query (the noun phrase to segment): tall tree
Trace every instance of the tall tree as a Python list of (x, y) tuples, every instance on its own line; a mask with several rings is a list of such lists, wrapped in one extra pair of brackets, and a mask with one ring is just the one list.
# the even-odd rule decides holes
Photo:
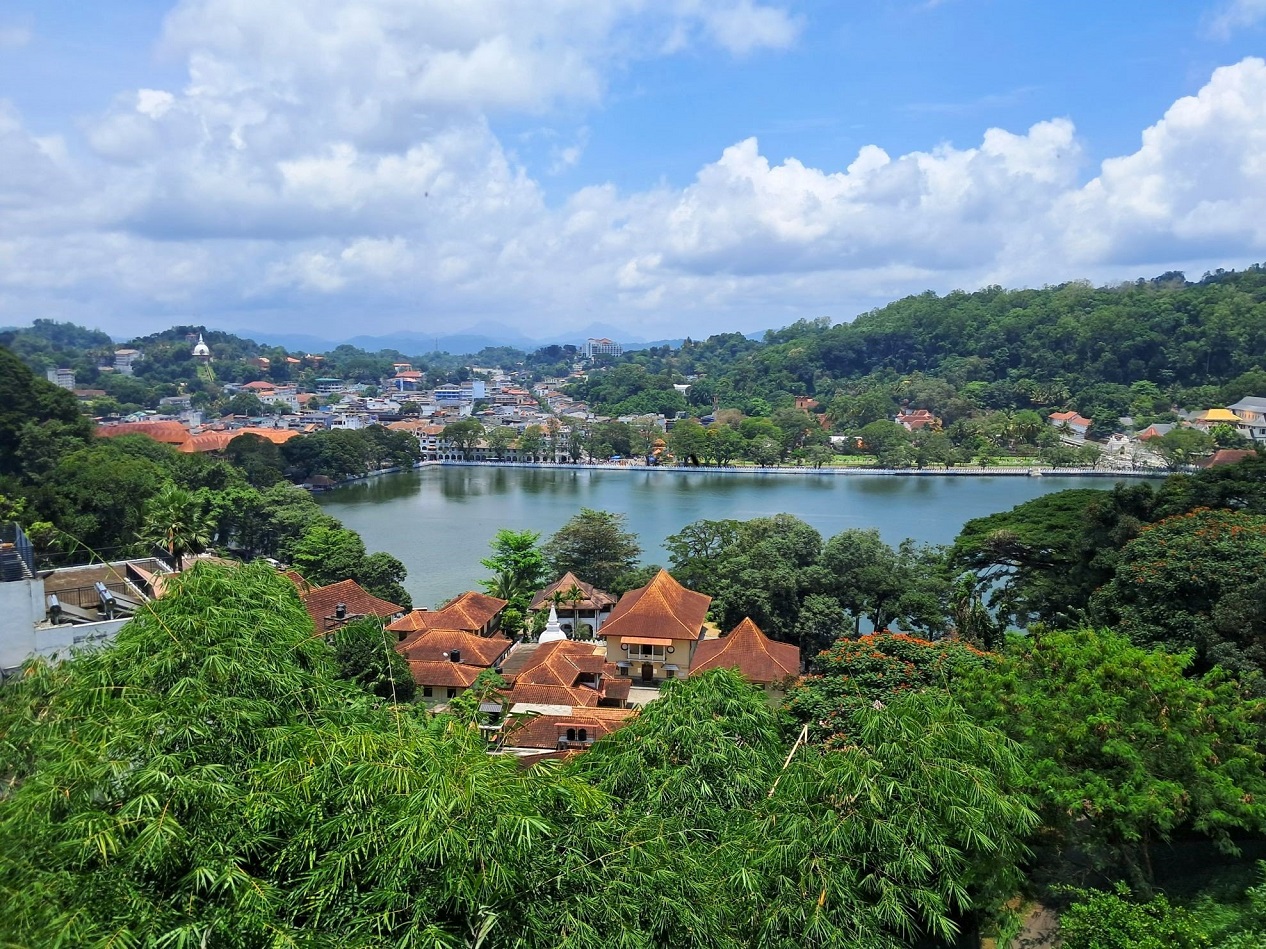
[(550, 572), (556, 577), (570, 571), (603, 589), (611, 589), (620, 575), (634, 568), (642, 551), (635, 535), (625, 529), (626, 515), (611, 512), (582, 508), (581, 512), (574, 516), (553, 535), (542, 550)]
[(213, 523), (202, 499), (173, 485), (166, 485), (146, 506), (145, 537), (166, 550), (171, 562), (178, 569), (185, 555), (201, 553), (210, 545), (213, 532)]

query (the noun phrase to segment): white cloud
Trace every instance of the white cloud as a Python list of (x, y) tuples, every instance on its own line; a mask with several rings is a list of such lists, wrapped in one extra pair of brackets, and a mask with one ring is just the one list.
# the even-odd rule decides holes
[(1225, 0), (1207, 20), (1207, 29), (1211, 35), (1225, 39), (1237, 30), (1254, 25), (1266, 18), (1266, 0)]
[(1219, 68), (1199, 94), (1177, 100), (1160, 121), (1143, 132), (1141, 147), (1133, 154), (1105, 161), (1098, 177), (1063, 199), (1056, 217), (1067, 255), (1073, 261), (1134, 264), (1158, 259), (1158, 255), (1206, 258), (1266, 250), (1266, 62), (1252, 57), (1234, 66)]
[[(686, 187), (626, 193), (598, 183), (554, 202), (492, 131), (494, 113), (551, 114), (565, 105), (580, 113), (601, 101), (609, 71), (673, 46), (708, 44), (738, 55), (794, 42), (801, 24), (780, 6), (736, 0), (562, 0), (544, 5), (501, 0), (371, 0), (352, 6), (330, 0), (187, 0), (168, 21), (165, 43), (190, 63), (185, 88), (123, 91), (82, 133), (90, 152), (29, 131), (11, 105), (0, 107), (0, 323), (32, 314), (93, 319), (123, 333), (191, 318), (250, 329), (262, 313), (302, 320), (306, 331), (339, 333), (352, 317), (360, 328), (425, 325), (494, 316), (539, 332), (593, 320), (626, 321), (635, 334), (650, 337), (763, 326), (826, 313), (840, 317), (918, 289), (1129, 277), (1186, 260), (1224, 264), (1266, 255), (1266, 63), (1255, 58), (1218, 70), (1196, 95), (1177, 101), (1143, 136), (1138, 150), (1087, 170), (1072, 120), (1056, 117), (1022, 130), (987, 129), (976, 143), (941, 143), (900, 155), (869, 144), (829, 168), (767, 158), (754, 136), (721, 148)], [(579, 168), (589, 131), (568, 114), (575, 136), (545, 139), (552, 173)]]

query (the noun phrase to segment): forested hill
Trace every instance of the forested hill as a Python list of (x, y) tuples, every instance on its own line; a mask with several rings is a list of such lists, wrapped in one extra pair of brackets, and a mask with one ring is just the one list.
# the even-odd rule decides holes
[[(752, 398), (776, 405), (795, 395), (812, 395), (824, 404), (841, 393), (854, 395), (902, 380), (907, 389), (886, 394), (938, 411), (935, 402), (963, 396), (981, 408), (1073, 407), (1092, 417), (1115, 417), (1129, 410), (1129, 386), (1147, 382), (1168, 403), (1218, 402), (1227, 398), (1226, 385), (1266, 365), (1266, 266), (1255, 265), (1243, 272), (1218, 272), (1190, 284), (1178, 272), (1115, 287), (1093, 287), (1083, 281), (1039, 289), (1010, 290), (994, 287), (942, 296), (929, 292), (900, 300), (833, 327), (827, 319), (804, 321), (768, 333), (760, 344), (733, 333), (685, 343), (677, 353), (664, 350), (627, 354), (622, 361), (645, 368), (648, 388), (671, 389), (672, 376), (698, 376), (685, 400), (694, 408), (735, 407), (752, 414)], [(633, 385), (607, 392), (608, 382), (599, 376), (577, 394), (604, 408), (630, 397)], [(1266, 391), (1266, 374), (1243, 379), (1232, 401), (1253, 390)]]
[(838, 378), (886, 369), (899, 373), (970, 374), (981, 380), (1079, 378), (1088, 383), (1131, 383), (1142, 380), (1186, 386), (1218, 384), (1259, 365), (1266, 351), (1266, 269), (1256, 267), (1246, 272), (1212, 276), (1198, 284), (1187, 284), (1175, 276), (1111, 288), (1072, 283), (1053, 288), (1007, 291), (995, 286), (972, 293), (956, 291), (942, 298), (930, 292), (904, 299), (830, 329), (802, 323), (768, 335), (769, 345), (757, 357), (772, 371), (790, 371), (808, 384), (799, 361)]

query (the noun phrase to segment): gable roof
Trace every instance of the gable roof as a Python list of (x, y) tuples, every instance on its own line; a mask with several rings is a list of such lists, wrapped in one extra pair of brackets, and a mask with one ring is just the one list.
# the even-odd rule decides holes
[(469, 688), (482, 671), (483, 667), (469, 665), (463, 662), (457, 663), (445, 660), (439, 661), (429, 661), (409, 660), (408, 664), (413, 679), (420, 686)]
[(662, 570), (644, 587), (627, 592), (620, 600), (597, 634), (601, 637), (616, 636), (634, 636), (665, 640), (699, 640), (711, 600), (709, 596), (689, 590), (676, 581), (666, 570)]
[(364, 590), (356, 581), (348, 579), (327, 586), (312, 588), (300, 594), (300, 598), (313, 621), (319, 634), (323, 635), (333, 629), (326, 619), (334, 617), (338, 604), (342, 603), (346, 609), (346, 616), (373, 615), (385, 620), (404, 611), (402, 607), (376, 597)]
[(1066, 412), (1056, 412), (1049, 415), (1048, 420), (1057, 423), (1067, 423), (1071, 425), (1080, 424), (1088, 425), (1092, 424), (1092, 420), (1082, 417), (1077, 411), (1068, 411)]
[(558, 748), (560, 739), (565, 738), (569, 728), (578, 731), (582, 728), (586, 730), (586, 740), (592, 741), (609, 734), (626, 724), (639, 713), (637, 709), (585, 708), (573, 708), (565, 714), (541, 714), (529, 717), (518, 715), (512, 717), (504, 742), (504, 747), (519, 748), (537, 748), (553, 750)]
[(1245, 397), (1228, 407), (1229, 409), (1260, 413), (1266, 413), (1266, 398), (1254, 397)]
[(388, 629), (400, 633), (407, 633), (422, 630), (444, 629), (476, 632), (482, 629), (503, 610), (509, 601), (468, 590), (435, 611), (415, 610), (389, 625)]
[(689, 675), (694, 676), (710, 669), (723, 668), (735, 668), (751, 681), (764, 684), (800, 674), (800, 651), (797, 647), (769, 639), (750, 618), (745, 618), (724, 638), (702, 641), (696, 649)]
[[(556, 704), (593, 707), (604, 699), (622, 702), (627, 699), (633, 680), (619, 677), (618, 668), (606, 660), (599, 647), (590, 644), (566, 640), (537, 644), (525, 662), (513, 675), (509, 675), (507, 693), (511, 702), (519, 703)], [(582, 676), (597, 676), (598, 687), (580, 682)]]
[(451, 662), (451, 656), (455, 651), (460, 655), (462, 664), (486, 668), (494, 665), (511, 648), (512, 642), (501, 634), (485, 637), (459, 630), (437, 629), (419, 631), (396, 645), (396, 651), (410, 661), (436, 661)]
[[(551, 604), (551, 596), (557, 591), (567, 593), (573, 586), (584, 592), (584, 598), (573, 605), (579, 610), (600, 611), (616, 605), (617, 598), (606, 592), (596, 589), (593, 585), (578, 579), (570, 570), (552, 584), (537, 593), (531, 602), (529, 609), (534, 610), (542, 609)], [(565, 601), (565, 608), (573, 608), (572, 601)]]

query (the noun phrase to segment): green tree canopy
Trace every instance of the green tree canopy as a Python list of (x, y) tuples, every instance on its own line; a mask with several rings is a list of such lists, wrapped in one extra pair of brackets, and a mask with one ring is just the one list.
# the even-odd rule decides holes
[(612, 589), (620, 575), (634, 568), (642, 551), (635, 535), (625, 529), (626, 515), (584, 508), (554, 534), (542, 549), (549, 572), (556, 577), (570, 571), (601, 589)]

